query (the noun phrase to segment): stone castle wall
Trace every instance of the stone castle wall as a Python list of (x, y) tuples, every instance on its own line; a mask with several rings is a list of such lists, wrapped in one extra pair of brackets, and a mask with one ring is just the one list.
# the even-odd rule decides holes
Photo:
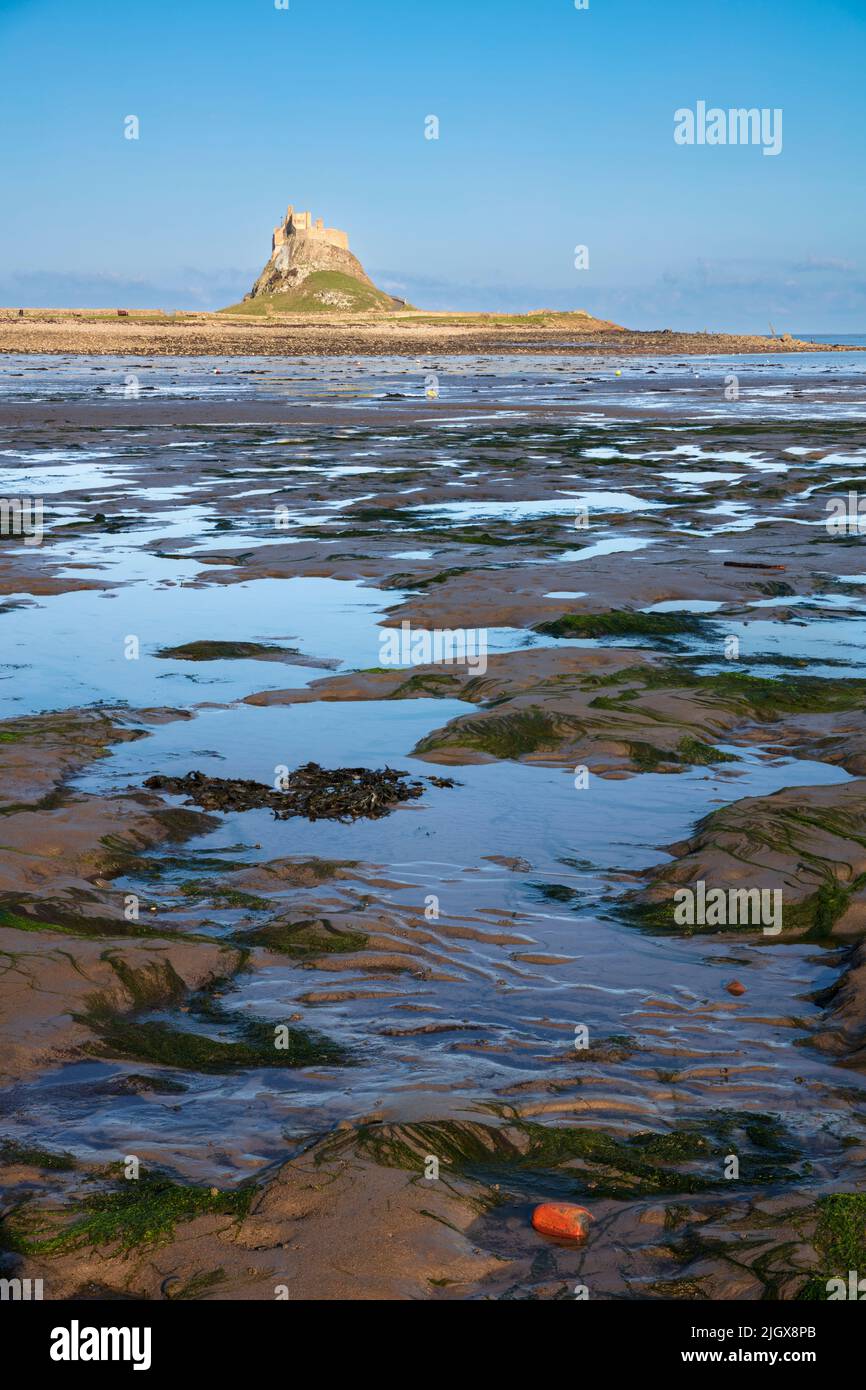
[(293, 207), (289, 205), (284, 222), (273, 230), (272, 252), (283, 246), (293, 236), (302, 236), (347, 251), (349, 250), (349, 240), (346, 232), (333, 228), (326, 228), (319, 217), (314, 223), (311, 212), (295, 212)]

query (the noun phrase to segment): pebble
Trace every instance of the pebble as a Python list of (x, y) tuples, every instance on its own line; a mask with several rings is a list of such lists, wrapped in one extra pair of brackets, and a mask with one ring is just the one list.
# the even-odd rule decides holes
[(592, 1217), (586, 1209), (576, 1204), (564, 1202), (542, 1203), (534, 1209), (532, 1216), (532, 1226), (542, 1234), (562, 1238), (576, 1240), (585, 1239)]

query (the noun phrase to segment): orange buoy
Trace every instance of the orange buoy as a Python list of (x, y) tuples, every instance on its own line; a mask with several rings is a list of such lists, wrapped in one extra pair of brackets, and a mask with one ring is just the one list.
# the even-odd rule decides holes
[(736, 996), (742, 996), (746, 991), (745, 986), (737, 980), (733, 980), (724, 987), (730, 994)]
[(532, 1216), (532, 1226), (542, 1234), (564, 1239), (581, 1240), (587, 1235), (592, 1216), (586, 1209), (576, 1204), (565, 1202), (542, 1203), (534, 1209)]

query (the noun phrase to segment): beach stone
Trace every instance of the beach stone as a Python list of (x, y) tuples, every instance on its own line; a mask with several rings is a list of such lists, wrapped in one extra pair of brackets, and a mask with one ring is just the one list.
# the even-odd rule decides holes
[(532, 1225), (539, 1233), (563, 1239), (581, 1240), (586, 1237), (592, 1217), (586, 1209), (576, 1204), (564, 1202), (542, 1203), (532, 1213)]

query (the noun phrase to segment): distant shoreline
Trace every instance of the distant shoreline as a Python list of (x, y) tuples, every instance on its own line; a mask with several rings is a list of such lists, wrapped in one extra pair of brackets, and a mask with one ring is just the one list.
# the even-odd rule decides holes
[(546, 311), (524, 315), (409, 312), (355, 315), (273, 315), (255, 319), (223, 313), (164, 314), (158, 311), (24, 310), (0, 308), (0, 354), (127, 356), (349, 356), (500, 355), (691, 356), (866, 351), (866, 346), (744, 334), (636, 331), (609, 325), (586, 314)]

